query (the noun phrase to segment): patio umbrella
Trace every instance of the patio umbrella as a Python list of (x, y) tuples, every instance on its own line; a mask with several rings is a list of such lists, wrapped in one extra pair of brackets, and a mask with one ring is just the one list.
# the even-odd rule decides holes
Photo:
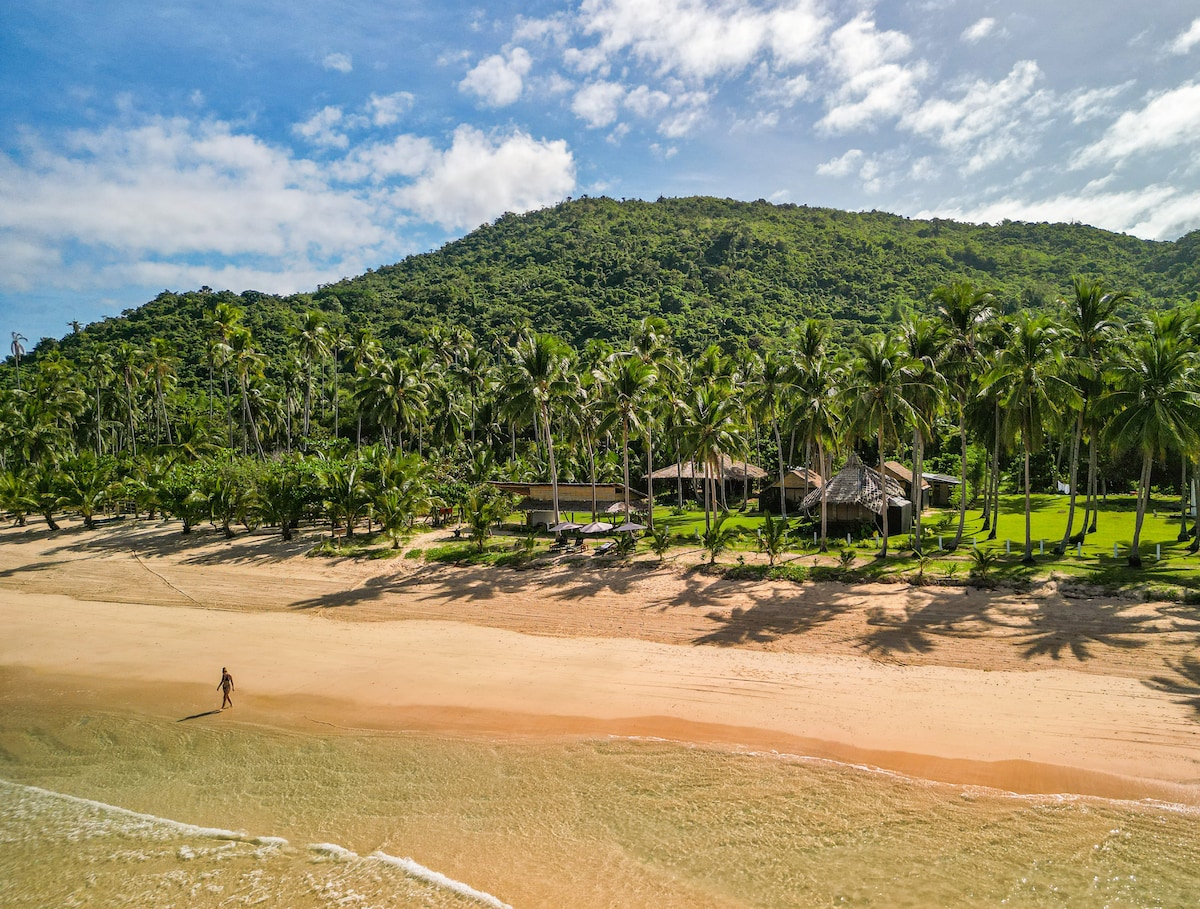
[[(624, 513), (626, 510), (624, 502), (616, 502), (605, 508), (605, 513), (612, 514)], [(638, 510), (638, 505), (631, 503), (630, 507), (630, 511), (634, 511)]]
[(626, 521), (624, 524), (620, 525), (615, 528), (615, 532), (633, 532), (645, 530), (647, 526), (634, 522)]
[(548, 529), (552, 532), (557, 533), (567, 532), (580, 529), (582, 525), (569, 521), (562, 521)]
[(605, 533), (613, 529), (613, 525), (606, 522), (592, 522), (579, 528), (583, 534), (592, 534)]

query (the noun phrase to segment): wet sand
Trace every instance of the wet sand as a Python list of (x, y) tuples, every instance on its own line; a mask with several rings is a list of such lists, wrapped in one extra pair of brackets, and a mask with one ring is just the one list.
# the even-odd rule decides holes
[(1194, 608), (1078, 595), (1049, 585), (1027, 594), (930, 587), (726, 582), (687, 564), (610, 566), (584, 556), (529, 570), (454, 568), (412, 560), (336, 560), (305, 558), (315, 534), (288, 545), (263, 532), (230, 540), (204, 530), (183, 538), (175, 525), (120, 522), (89, 532), (74, 527), (52, 535), (39, 526), (0, 529), (0, 663), (8, 690), (26, 698), (82, 700), (178, 721), (219, 707), (219, 669), (226, 664), (236, 679), (235, 706), (219, 720), (318, 731), (415, 729), (495, 738), (635, 736), (827, 757), (947, 782), (989, 785), (1025, 793), (1064, 792), (1200, 804), (1200, 625)]

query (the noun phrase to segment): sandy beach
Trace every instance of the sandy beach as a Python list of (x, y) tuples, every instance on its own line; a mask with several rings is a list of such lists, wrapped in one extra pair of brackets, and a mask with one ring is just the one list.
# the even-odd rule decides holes
[(416, 559), (358, 560), (305, 557), (315, 533), (288, 545), (263, 531), (227, 540), (206, 528), (184, 538), (176, 525), (124, 521), (89, 532), (73, 525), (54, 535), (38, 525), (0, 530), (0, 663), (11, 699), (73, 699), (174, 721), (218, 708), (220, 668), (226, 664), (236, 679), (235, 707), (220, 720), (316, 731), (414, 729), (493, 738), (632, 736), (833, 758), (940, 781), (986, 785), (1023, 793), (1064, 792), (1200, 804), (1200, 624), (1194, 607), (1126, 601), (1045, 585), (1026, 593), (937, 587), (729, 582), (684, 563), (608, 565), (584, 556), (526, 570), (428, 565)]

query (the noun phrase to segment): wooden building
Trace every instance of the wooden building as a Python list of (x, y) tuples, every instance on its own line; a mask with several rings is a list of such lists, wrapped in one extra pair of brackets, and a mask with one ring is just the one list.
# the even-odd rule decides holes
[[(909, 532), (912, 522), (912, 502), (903, 496), (900, 482), (889, 476), (881, 476), (879, 472), (862, 464), (856, 454), (852, 453), (845, 467), (829, 480), (824, 492), (828, 525), (831, 533), (845, 532), (867, 525), (882, 529), (881, 516), (883, 497), (887, 496), (888, 535)], [(819, 514), (823, 491), (818, 489), (809, 494), (801, 504), (804, 509)]]
[[(624, 483), (558, 483), (558, 500), (560, 517), (570, 512), (600, 515), (616, 504), (623, 506), (626, 496)], [(492, 482), (492, 486), (519, 497), (516, 509), (526, 513), (526, 524), (532, 528), (548, 527), (554, 524), (553, 501), (553, 486), (548, 483)], [(647, 495), (631, 488), (628, 493), (631, 511), (645, 511), (647, 507)]]
[[(823, 482), (820, 474), (808, 468), (801, 468), (788, 470), (784, 476), (784, 500), (789, 515), (801, 511), (801, 504), (805, 497), (815, 489), (819, 489)], [(759, 494), (759, 507), (762, 512), (782, 513), (780, 498), (780, 485), (778, 481), (762, 489)]]

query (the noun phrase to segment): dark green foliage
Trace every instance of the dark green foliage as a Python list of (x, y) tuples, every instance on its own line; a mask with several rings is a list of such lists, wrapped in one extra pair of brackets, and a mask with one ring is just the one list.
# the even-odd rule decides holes
[(645, 202), (585, 197), (521, 216), (507, 215), (436, 251), (291, 297), (223, 291), (165, 292), (144, 305), (65, 337), (57, 346), (68, 357), (97, 342), (109, 348), (124, 340), (146, 348), (153, 337), (163, 338), (180, 357), (179, 385), (198, 391), (208, 382), (205, 354), (214, 306), (223, 302), (244, 310), (244, 323), (270, 358), (298, 331), (307, 312), (321, 312), (329, 327), (352, 333), (371, 325), (387, 351), (422, 338), (434, 326), (465, 326), (481, 341), (509, 340), (522, 324), (560, 336), (578, 349), (592, 338), (621, 339), (646, 315), (662, 316), (682, 349), (697, 351), (712, 343), (758, 347), (808, 315), (832, 320), (836, 334), (856, 335), (890, 320), (903, 309), (929, 310), (928, 296), (938, 286), (965, 280), (993, 291), (1003, 311), (1047, 306), (1064, 292), (1070, 274), (1101, 274), (1109, 285), (1128, 289), (1138, 307), (1155, 308), (1197, 298), (1200, 288), (1200, 231), (1173, 242), (1151, 242), (1075, 224), (1005, 222), (995, 226), (913, 220), (880, 212), (850, 213), (829, 209), (696, 197)]

